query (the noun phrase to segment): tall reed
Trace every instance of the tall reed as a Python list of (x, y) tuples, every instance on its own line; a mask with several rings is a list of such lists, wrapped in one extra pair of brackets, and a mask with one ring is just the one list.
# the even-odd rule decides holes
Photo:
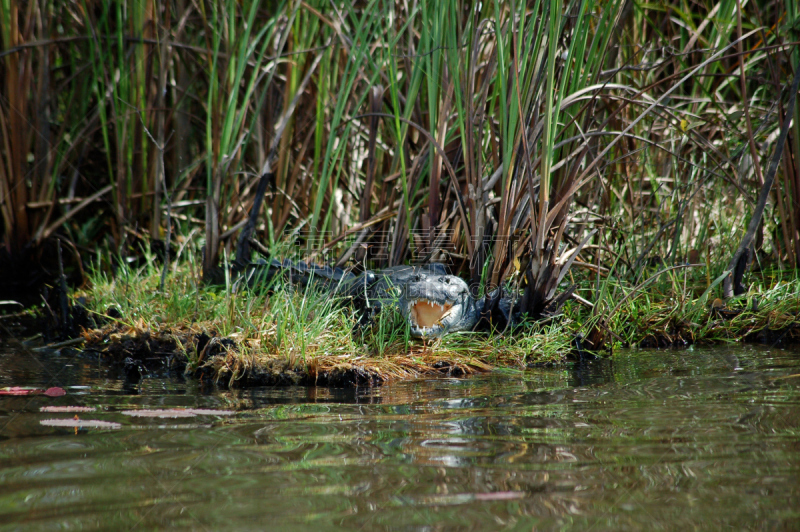
[(675, 264), (694, 259), (708, 262), (716, 279), (744, 233), (778, 137), (779, 121), (790, 111), (795, 117), (755, 242), (757, 260), (795, 268), (800, 260), (800, 113), (787, 109), (789, 83), (800, 62), (797, 7), (791, 2), (700, 1), (689, 10), (683, 3), (637, 4), (621, 0), (444, 1), (282, 2), (233, 1), (104, 3), (6, 0), (0, 3), (0, 209), (5, 257), (39, 247), (55, 234), (84, 252), (99, 246), (136, 257), (139, 239), (154, 241), (174, 233), (173, 248), (192, 238), (205, 247), (203, 270), (212, 272), (245, 223), (262, 175), (273, 175), (256, 235), (269, 246), (289, 240), (311, 259), (376, 266), (438, 260), (467, 275), (493, 305), (492, 288), (509, 281), (525, 289), (521, 304), (533, 316), (546, 312), (575, 263), (600, 280), (611, 268), (634, 284), (641, 282), (653, 261)]

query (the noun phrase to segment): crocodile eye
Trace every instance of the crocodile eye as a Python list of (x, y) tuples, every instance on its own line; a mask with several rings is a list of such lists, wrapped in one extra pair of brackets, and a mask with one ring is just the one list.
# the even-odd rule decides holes
[(441, 282), (445, 284), (450, 284), (450, 279), (447, 277), (442, 277), (438, 280)]

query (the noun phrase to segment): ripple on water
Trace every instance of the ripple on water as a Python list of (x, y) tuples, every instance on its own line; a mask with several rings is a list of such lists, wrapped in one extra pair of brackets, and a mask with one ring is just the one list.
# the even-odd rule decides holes
[[(570, 528), (604, 530), (753, 528), (800, 529), (800, 382), (800, 352), (751, 347), (681, 351), (632, 351), (615, 355), (611, 361), (580, 364), (570, 370), (539, 370), (517, 375), (491, 375), (456, 381), (416, 381), (363, 390), (273, 389), (222, 391), (202, 395), (193, 382), (149, 380), (137, 387), (116, 380), (97, 368), (68, 369), (61, 385), (70, 392), (64, 398), (18, 402), (0, 397), (0, 408), (12, 421), (3, 426), (0, 443), (0, 522), (39, 528), (156, 528), (174, 526), (192, 529), (271, 528), (285, 530), (440, 528), (472, 530)], [(46, 427), (38, 421), (58, 414), (38, 412), (43, 405), (81, 405), (97, 407), (91, 417), (122, 424), (118, 431)], [(127, 410), (168, 410), (178, 408), (235, 411), (229, 416), (205, 415), (166, 419), (124, 416)], [(0, 368), (14, 365), (0, 353)], [(21, 386), (50, 383), (13, 382)]]

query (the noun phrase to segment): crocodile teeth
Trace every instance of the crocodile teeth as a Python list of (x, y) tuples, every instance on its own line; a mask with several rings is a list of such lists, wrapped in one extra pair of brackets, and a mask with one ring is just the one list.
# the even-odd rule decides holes
[(423, 329), (432, 327), (436, 325), (450, 312), (454, 305), (448, 302), (443, 304), (424, 299), (414, 299), (409, 302), (408, 310), (408, 314), (413, 323)]

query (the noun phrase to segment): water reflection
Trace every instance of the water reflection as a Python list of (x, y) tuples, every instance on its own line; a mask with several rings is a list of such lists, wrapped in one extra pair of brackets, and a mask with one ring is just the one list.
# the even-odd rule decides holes
[[(193, 381), (146, 379), (130, 391), (120, 378), (92, 362), (53, 355), (25, 361), (20, 355), (0, 354), (0, 386), (63, 386), (69, 394), (61, 398), (0, 396), (0, 521), (14, 526), (149, 529), (171, 525), (195, 529), (271, 528), (276, 529), (463, 529), (468, 530), (580, 528), (598, 530), (712, 528), (797, 528), (800, 522), (800, 411), (798, 404), (800, 352), (751, 347), (681, 351), (631, 351), (568, 368), (547, 369), (466, 379), (404, 382), (378, 388), (349, 390), (302, 388), (207, 391)], [(95, 406), (91, 414), (64, 413), (123, 425), (116, 431), (51, 427), (40, 422), (60, 415), (39, 411), (45, 405)], [(130, 417), (123, 410), (199, 408), (202, 415), (174, 419)], [(55, 382), (35, 370), (43, 364), (59, 373)], [(207, 410), (236, 410), (236, 416), (215, 416)]]

